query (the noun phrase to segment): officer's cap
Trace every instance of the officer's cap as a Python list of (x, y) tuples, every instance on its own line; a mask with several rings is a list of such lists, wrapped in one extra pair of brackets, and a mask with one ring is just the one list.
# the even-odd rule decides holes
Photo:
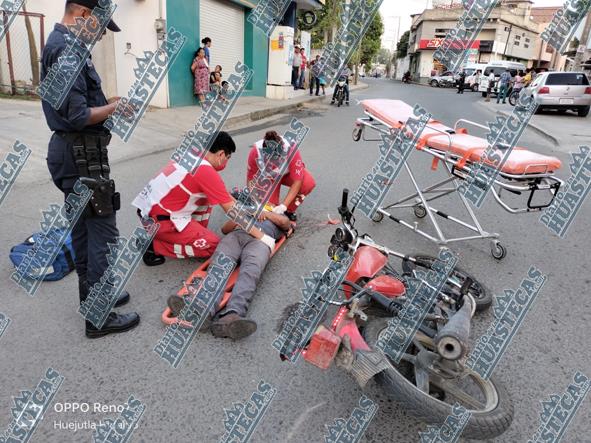
[[(74, 3), (88, 8), (93, 9), (98, 6), (99, 0), (67, 0), (66, 4)], [(116, 23), (112, 20), (111, 19), (107, 26), (107, 28), (113, 32), (120, 32), (121, 30)]]

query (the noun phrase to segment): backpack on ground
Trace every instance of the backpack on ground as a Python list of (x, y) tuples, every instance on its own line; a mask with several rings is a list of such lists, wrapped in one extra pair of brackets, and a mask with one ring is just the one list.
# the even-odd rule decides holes
[[(21, 243), (13, 247), (10, 252), (9, 257), (16, 269), (26, 257), (29, 251), (34, 251), (35, 245), (40, 242), (50, 245), (55, 248), (57, 243), (64, 233), (64, 229), (51, 229), (48, 234), (40, 233), (35, 233)], [(65, 241), (43, 279), (46, 281), (55, 281), (63, 278), (75, 269), (74, 262), (75, 257), (72, 245), (71, 235), (69, 233)], [(37, 280), (41, 278), (43, 270), (38, 268), (28, 268), (25, 277)]]

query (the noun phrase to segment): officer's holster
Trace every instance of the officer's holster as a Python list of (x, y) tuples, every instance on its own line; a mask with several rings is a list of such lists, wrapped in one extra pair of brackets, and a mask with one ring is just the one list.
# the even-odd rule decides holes
[(93, 215), (100, 217), (109, 216), (120, 209), (120, 194), (115, 191), (115, 184), (114, 180), (110, 179), (110, 168), (108, 160), (108, 146), (111, 139), (111, 135), (96, 135), (80, 133), (70, 133), (64, 136), (69, 142), (73, 143), (73, 151), (74, 157), (79, 173), (81, 182), (93, 191), (89, 204), (89, 208)]

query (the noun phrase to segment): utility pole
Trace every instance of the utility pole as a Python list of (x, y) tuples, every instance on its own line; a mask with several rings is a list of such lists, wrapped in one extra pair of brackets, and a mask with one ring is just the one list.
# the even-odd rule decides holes
[[(573, 68), (576, 72), (582, 70), (583, 59), (586, 53), (587, 47), (587, 43), (588, 43), (591, 31), (591, 12), (589, 12), (587, 16), (586, 21), (582, 35), (579, 44), (579, 48), (577, 48), (577, 52), (574, 59)], [(582, 46), (583, 50), (579, 51)]]

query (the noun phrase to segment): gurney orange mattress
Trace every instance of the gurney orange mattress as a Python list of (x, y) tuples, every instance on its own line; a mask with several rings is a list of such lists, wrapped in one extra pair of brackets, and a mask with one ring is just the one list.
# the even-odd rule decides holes
[[(470, 162), (478, 162), (489, 145), (486, 139), (466, 134), (442, 134), (434, 129), (441, 131), (452, 131), (452, 128), (447, 127), (432, 119), (421, 135), (428, 147), (443, 151), (449, 151), (453, 154)], [(554, 157), (547, 156), (530, 151), (524, 148), (515, 147), (502, 167), (502, 172), (509, 174), (516, 175), (547, 173), (553, 172), (561, 167), (561, 161)], [(377, 99), (378, 100), (366, 100), (361, 103), (367, 112), (393, 127), (398, 128), (409, 118), (414, 116), (411, 106), (402, 101)]]

